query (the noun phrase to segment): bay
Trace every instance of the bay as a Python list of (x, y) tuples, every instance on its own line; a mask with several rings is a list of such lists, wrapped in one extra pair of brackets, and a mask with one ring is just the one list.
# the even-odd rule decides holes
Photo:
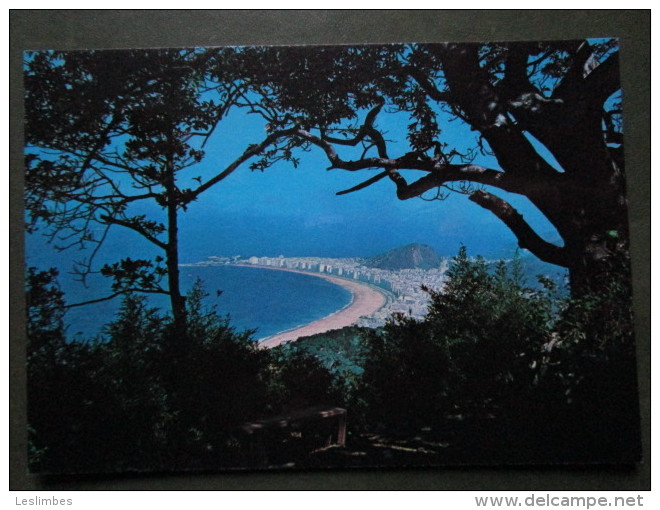
[[(205, 300), (205, 306), (214, 307), (219, 316), (229, 315), (231, 325), (238, 330), (256, 329), (254, 339), (261, 339), (323, 318), (349, 305), (352, 298), (350, 291), (315, 276), (276, 270), (249, 267), (229, 266), (184, 266), (180, 268), (182, 289), (188, 292), (197, 278), (201, 279), (208, 296)], [(120, 304), (120, 298), (109, 301), (70, 309), (66, 314), (67, 334), (69, 338), (88, 338), (102, 332), (102, 326), (112, 320)], [(167, 296), (149, 296), (149, 304), (168, 311)], [(84, 298), (80, 289), (67, 285), (69, 302)]]

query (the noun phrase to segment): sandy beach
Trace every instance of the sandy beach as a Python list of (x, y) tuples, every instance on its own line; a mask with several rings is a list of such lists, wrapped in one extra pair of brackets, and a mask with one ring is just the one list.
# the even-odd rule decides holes
[(261, 269), (267, 269), (300, 273), (324, 279), (348, 290), (352, 295), (352, 301), (348, 306), (328, 316), (298, 328), (259, 340), (259, 347), (271, 348), (304, 336), (308, 336), (352, 325), (362, 316), (369, 315), (375, 312), (385, 305), (386, 301), (385, 295), (372, 287), (364, 284), (345, 279), (319, 273), (313, 273), (291, 269), (274, 267), (241, 265), (241, 267), (257, 267)]

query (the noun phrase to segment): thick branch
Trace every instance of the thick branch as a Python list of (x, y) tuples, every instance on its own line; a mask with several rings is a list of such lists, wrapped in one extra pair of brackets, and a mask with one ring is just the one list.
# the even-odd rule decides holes
[(579, 101), (588, 100), (590, 104), (600, 106), (610, 96), (620, 88), (619, 63), (619, 51), (614, 52), (602, 63), (598, 64), (590, 46), (585, 42), (579, 48), (574, 58), (573, 64), (562, 81), (556, 88), (553, 94), (553, 98), (560, 98), (570, 101)]
[(365, 188), (377, 182), (390, 175), (390, 171), (384, 171), (369, 179), (349, 189), (341, 191), (336, 193), (338, 195), (342, 195), (351, 193)]
[(595, 68), (591, 73), (587, 75), (584, 81), (584, 87), (587, 93), (586, 95), (593, 104), (600, 106), (614, 93), (620, 89), (619, 60), (619, 55), (618, 51), (611, 55), (602, 63)]
[(452, 97), (460, 108), (465, 112), (467, 121), (475, 129), (481, 132), (493, 151), (502, 169), (511, 174), (533, 176), (537, 179), (551, 178), (557, 175), (557, 171), (541, 157), (519, 128), (511, 120), (508, 115), (506, 100), (492, 86), (487, 72), (480, 67), (476, 46), (464, 45), (447, 45), (441, 53), (445, 75)]
[(501, 92), (509, 97), (519, 97), (524, 94), (540, 94), (539, 90), (533, 86), (529, 79), (527, 68), (527, 63), (530, 52), (528, 46), (520, 43), (515, 43), (508, 47), (504, 77), (500, 86)]
[(530, 82), (528, 67), (529, 48), (526, 44), (514, 43), (509, 46), (507, 54), (504, 78), (496, 89), (505, 98), (520, 125), (526, 130), (532, 132), (536, 125), (553, 124), (546, 119), (542, 119), (549, 109), (554, 109), (563, 102), (559, 99), (549, 99), (535, 86)]
[[(323, 149), (331, 165), (330, 169), (340, 169), (350, 171), (356, 171), (372, 168), (381, 168), (385, 171), (352, 188), (337, 193), (342, 195), (363, 189), (389, 175), (396, 186), (398, 199), (404, 200), (419, 196), (425, 192), (449, 182), (467, 181), (483, 185), (488, 185), (511, 192), (522, 192), (527, 179), (514, 178), (501, 171), (472, 164), (458, 165), (447, 164), (437, 159), (421, 158), (415, 153), (408, 153), (398, 158), (389, 158), (373, 157), (354, 160), (343, 160), (338, 154), (334, 146), (326, 140), (312, 134), (302, 129), (297, 130), (297, 135), (307, 141)], [(418, 170), (429, 172), (427, 175), (410, 184), (399, 174), (397, 170)]]
[(325, 138), (317, 136), (302, 128), (295, 129), (295, 135), (304, 140), (312, 144), (317, 146), (323, 150), (331, 164), (330, 169), (336, 168), (351, 171), (355, 171), (372, 168), (397, 169), (397, 160), (384, 157), (378, 157), (362, 158), (358, 160), (344, 160), (340, 158), (333, 144)]
[(582, 41), (579, 46), (575, 49), (571, 66), (566, 73), (559, 84), (555, 88), (553, 92), (553, 98), (566, 98), (582, 81), (588, 68), (593, 55), (592, 47), (586, 41)]
[(471, 201), (490, 211), (498, 217), (513, 233), (517, 238), (520, 247), (530, 250), (535, 256), (544, 261), (564, 267), (568, 267), (569, 260), (565, 248), (557, 246), (542, 239), (530, 226), (519, 212), (503, 199), (482, 190), (478, 190), (469, 197)]
[(470, 165), (443, 165), (420, 179), (408, 185), (401, 175), (395, 182), (397, 189), (397, 197), (402, 200), (408, 199), (420, 196), (427, 191), (440, 186), (448, 182), (456, 182), (465, 181), (483, 185), (493, 186), (506, 191), (515, 192), (517, 189), (505, 173), (476, 165), (468, 164)]
[(321, 138), (328, 142), (340, 145), (355, 146), (369, 136), (377, 148), (379, 157), (383, 158), (387, 158), (386, 144), (382, 135), (374, 126), (375, 119), (385, 103), (381, 98), (380, 102), (368, 113), (363, 124), (354, 138), (348, 139), (341, 139), (327, 136), (322, 130), (321, 134)]

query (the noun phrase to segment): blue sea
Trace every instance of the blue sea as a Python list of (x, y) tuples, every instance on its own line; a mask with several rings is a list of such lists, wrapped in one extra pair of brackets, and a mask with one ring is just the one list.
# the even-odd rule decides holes
[[(256, 329), (255, 339), (264, 338), (315, 321), (347, 306), (351, 300), (351, 293), (345, 289), (318, 277), (296, 273), (248, 267), (226, 266), (183, 266), (181, 270), (182, 290), (187, 291), (199, 277), (203, 282), (205, 291), (209, 294), (204, 304), (214, 306), (218, 315), (230, 315), (230, 322), (237, 330)], [(110, 301), (69, 309), (65, 317), (68, 337), (81, 339), (94, 336), (102, 332), (102, 326), (111, 321), (120, 304), (120, 297)], [(67, 282), (64, 286), (68, 303), (90, 298), (89, 292)], [(168, 301), (166, 296), (151, 296), (148, 302), (167, 311)], [(98, 281), (97, 286), (104, 282)], [(222, 291), (219, 296), (216, 291)]]

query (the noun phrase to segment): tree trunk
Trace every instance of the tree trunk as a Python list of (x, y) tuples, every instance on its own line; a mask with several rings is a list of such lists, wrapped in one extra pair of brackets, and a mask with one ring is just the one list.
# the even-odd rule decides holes
[(561, 205), (554, 199), (550, 199), (552, 209), (541, 207), (541, 211), (554, 223), (563, 239), (566, 265), (569, 271), (571, 295), (577, 297), (605, 292), (612, 284), (629, 285), (630, 270), (627, 208), (623, 187), (614, 179), (603, 181), (586, 182), (570, 179), (558, 188)]
[(174, 172), (171, 167), (167, 169), (167, 178), (165, 184), (167, 196), (167, 219), (168, 239), (166, 247), (166, 263), (168, 274), (168, 288), (174, 323), (175, 335), (182, 338), (185, 334), (187, 321), (186, 319), (185, 298), (181, 293), (180, 284), (179, 259), (178, 214), (178, 205), (177, 192), (175, 183)]
[(571, 262), (568, 267), (571, 291), (571, 295), (576, 298), (591, 295), (601, 295), (609, 291), (612, 285), (622, 285), (629, 286), (630, 271), (628, 251), (614, 239), (609, 239), (607, 233), (599, 235), (595, 234), (579, 247), (573, 248), (569, 257)]
[[(497, 215), (518, 238), (520, 245), (545, 261), (567, 267), (570, 275), (571, 294), (575, 297), (604, 292), (613, 282), (624, 283), (629, 280), (628, 233), (623, 164), (620, 150), (607, 145), (603, 131), (603, 103), (619, 89), (618, 70), (618, 54), (614, 53), (595, 69), (585, 69), (586, 59), (574, 58), (574, 66), (549, 98), (535, 102), (531, 99), (545, 96), (530, 83), (527, 72), (528, 53), (524, 46), (512, 47), (508, 54), (504, 86), (495, 84), (480, 60), (477, 45), (450, 45), (437, 46), (438, 56), (442, 63), (452, 103), (459, 106), (463, 116), (473, 129), (480, 132), (492, 150), (500, 166), (516, 186), (509, 184), (509, 190), (527, 196), (556, 228), (563, 240), (564, 247), (555, 246), (541, 239), (512, 207), (502, 200), (485, 192), (476, 192), (469, 198)], [(532, 133), (554, 155), (561, 166), (561, 170), (555, 169), (544, 160), (524, 132)], [(589, 47), (584, 45), (585, 57), (589, 55)]]
[[(176, 332), (180, 334), (185, 331), (186, 321), (185, 298), (181, 293), (180, 286), (180, 278), (178, 254), (178, 226), (176, 222), (176, 213), (170, 214), (170, 206), (168, 206), (168, 210), (169, 238), (166, 253), (166, 262), (168, 273), (168, 283), (170, 299)], [(170, 219), (173, 215), (174, 219)]]

